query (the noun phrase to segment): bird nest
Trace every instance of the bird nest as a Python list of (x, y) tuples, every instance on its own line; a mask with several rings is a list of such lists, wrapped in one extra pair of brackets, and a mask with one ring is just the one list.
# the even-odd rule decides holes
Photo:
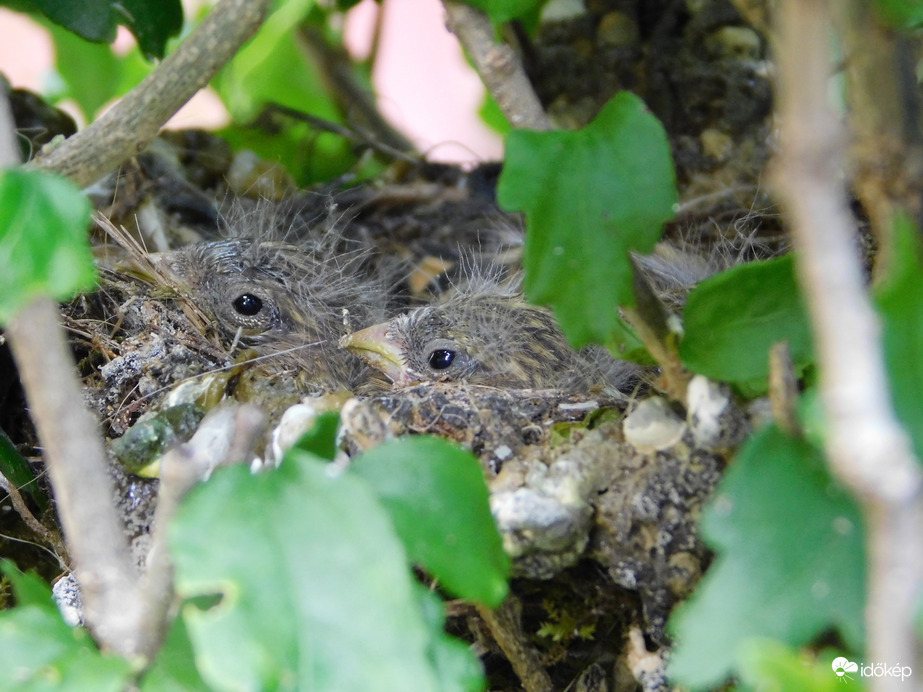
[[(616, 360), (600, 350), (570, 351), (549, 314), (524, 303), (517, 282), (522, 236), (521, 221), (498, 210), (493, 194), (497, 168), (489, 165), (468, 173), (449, 168), (427, 169), (350, 189), (323, 188), (267, 202), (189, 186), (193, 173), (168, 166), (158, 155), (161, 142), (97, 190), (97, 251), (100, 258), (100, 288), (63, 306), (62, 313), (82, 375), (87, 404), (97, 416), (108, 445), (118, 504), (140, 564), (147, 552), (158, 486), (157, 463), (164, 451), (191, 438), (208, 415), (229, 405), (256, 405), (269, 420), (269, 430), (247, 453), (259, 465), (272, 465), (322, 411), (336, 410), (341, 416), (341, 453), (348, 456), (398, 436), (429, 433), (453, 440), (479, 457), (490, 492), (491, 508), (513, 566), (521, 625), (542, 652), (543, 662), (579, 670), (622, 649), (628, 631), (643, 632), (650, 644), (666, 645), (665, 622), (674, 605), (690, 592), (710, 560), (695, 523), (724, 468), (726, 455), (749, 425), (729, 393), (702, 382), (708, 405), (683, 419), (650, 389), (654, 373)], [(500, 653), (479, 612), (456, 604), (449, 627), (489, 652)], [(446, 336), (479, 359), (478, 377), (443, 355), (414, 360), (406, 354), (422, 347), (424, 356), (443, 352)], [(670, 256), (646, 265), (653, 288), (665, 295), (678, 284), (661, 276)], [(500, 331), (527, 335), (501, 347)], [(370, 366), (392, 357), (386, 377)], [(485, 331), (493, 359), (479, 350)], [(476, 321), (460, 319), (466, 310), (480, 316)]]

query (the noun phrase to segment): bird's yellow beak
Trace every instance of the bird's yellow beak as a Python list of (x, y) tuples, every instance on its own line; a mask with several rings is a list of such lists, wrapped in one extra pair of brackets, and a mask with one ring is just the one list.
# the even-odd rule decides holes
[(339, 348), (345, 348), (372, 367), (382, 372), (392, 383), (400, 385), (407, 384), (411, 381), (404, 369), (404, 351), (389, 333), (389, 323), (381, 323), (344, 336), (339, 343)]

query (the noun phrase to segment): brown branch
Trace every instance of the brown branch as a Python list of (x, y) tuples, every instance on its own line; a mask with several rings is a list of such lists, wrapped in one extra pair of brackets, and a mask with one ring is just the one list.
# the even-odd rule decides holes
[(789, 341), (775, 342), (770, 349), (769, 358), (770, 367), (769, 376), (769, 396), (772, 408), (773, 418), (778, 427), (790, 436), (800, 436), (802, 431), (797, 418), (798, 383), (794, 368)]
[(0, 170), (20, 164), (20, 158), (15, 125), (8, 96), (3, 87), (4, 82), (0, 81)]
[(143, 599), (138, 653), (150, 660), (158, 651), (173, 615), (171, 606), (174, 598), (173, 577), (173, 565), (168, 546), (168, 529), (182, 501), (195, 484), (210, 474), (216, 467), (251, 459), (257, 440), (264, 429), (265, 417), (261, 411), (251, 406), (231, 406), (215, 410), (205, 418), (189, 442), (172, 449), (162, 456), (160, 467), (160, 485), (153, 526), (153, 539), (142, 587)]
[[(854, 243), (856, 231), (840, 177), (843, 166), (841, 127), (827, 104), (827, 82), (830, 70), (829, 22), (828, 0), (781, 0), (777, 13), (777, 109), (782, 129), (780, 150), (773, 175), (774, 185), (788, 213), (795, 248), (799, 255), (799, 276), (810, 311), (820, 365), (820, 389), (828, 419), (827, 452), (834, 473), (861, 501), (866, 522), (869, 565), (869, 594), (866, 612), (868, 660), (899, 662), (919, 669), (923, 661), (912, 623), (923, 583), (923, 555), (915, 534), (923, 524), (923, 479), (908, 438), (892, 411), (877, 320), (868, 297)], [(900, 689), (900, 679), (877, 678), (874, 690)]]
[(505, 655), (519, 678), (525, 692), (551, 692), (554, 688), (551, 679), (542, 666), (537, 653), (526, 640), (523, 634), (520, 621), (520, 605), (515, 596), (510, 595), (504, 603), (495, 610), (482, 606), (477, 607), (478, 611), (498, 645)]
[(897, 211), (906, 210), (920, 223), (923, 219), (923, 147), (919, 125), (921, 112), (919, 89), (916, 73), (916, 51), (909, 37), (882, 26), (870, 0), (840, 0), (831, 6), (843, 49), (850, 118), (852, 185), (869, 217), (878, 246), (875, 262), (875, 278), (887, 275), (892, 259), (891, 228)]
[(338, 107), (353, 127), (363, 133), (365, 140), (378, 143), (378, 150), (391, 150), (406, 155), (415, 153), (415, 147), (405, 136), (389, 124), (378, 110), (374, 96), (359, 84), (353, 71), (349, 55), (344, 49), (332, 46), (321, 31), (308, 23), (303, 23), (299, 28), (296, 36), (315, 61), (328, 92), (332, 95)]
[[(137, 653), (142, 639), (141, 624), (145, 603), (123, 530), (115, 510), (103, 443), (96, 430), (96, 422), (86, 409), (56, 305), (48, 298), (36, 298), (9, 323), (6, 331), (25, 388), (30, 411), (43, 444), (45, 462), (50, 475), (64, 532), (73, 557), (85, 607), (85, 620), (101, 646), (127, 657)], [(191, 35), (159, 68), (96, 122), (29, 166), (58, 171), (83, 186), (91, 183), (146, 146), (166, 120), (217, 72), (258, 28), (267, 11), (269, 0), (223, 0)], [(149, 586), (155, 596), (170, 585)], [(0, 122), (4, 138), (11, 129)]]
[(64, 569), (68, 569), (65, 557), (67, 553), (66, 547), (58, 533), (47, 528), (32, 514), (18, 487), (7, 479), (4, 475), (0, 474), (0, 487), (8, 493), (14, 509), (29, 528), (45, 543), (49, 545), (60, 566)]
[(463, 3), (444, 0), (448, 29), (454, 33), (468, 54), (487, 89), (513, 127), (522, 129), (543, 130), (553, 129), (553, 125), (544, 110), (520, 62), (512, 48), (495, 42), (493, 28), (487, 16), (479, 10)]
[(34, 299), (8, 323), (6, 333), (20, 374), (32, 417), (43, 445), (43, 456), (55, 493), (57, 509), (81, 586), (86, 621), (101, 646), (124, 655), (132, 654), (137, 640), (138, 605), (137, 594), (138, 575), (130, 560), (128, 544), (114, 506), (112, 484), (105, 465), (105, 452), (94, 418), (83, 406), (83, 398), (64, 331), (60, 326), (58, 307), (49, 297)]
[(174, 53), (167, 57), (153, 73), (95, 122), (68, 139), (59, 147), (33, 161), (31, 165), (63, 174), (81, 186), (86, 186), (113, 170), (126, 159), (142, 151), (156, 135), (163, 124), (225, 65), (262, 24), (271, 0), (222, 0)]

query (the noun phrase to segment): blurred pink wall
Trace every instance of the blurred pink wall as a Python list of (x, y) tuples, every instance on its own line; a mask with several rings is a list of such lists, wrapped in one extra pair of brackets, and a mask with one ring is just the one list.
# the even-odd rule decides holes
[[(381, 36), (373, 79), (383, 114), (433, 160), (455, 162), (473, 162), (499, 158), (502, 154), (502, 140), (481, 122), (477, 112), (483, 100), (484, 90), (473, 70), (468, 66), (454, 37), (445, 29), (441, 0), (386, 0), (379, 6), (372, 0), (365, 0), (348, 15), (345, 30), (346, 45), (355, 56), (364, 57), (369, 53), (377, 11), (384, 11)], [(42, 93), (53, 70), (53, 47), (45, 31), (20, 14), (0, 8), (0, 69), (14, 85)], [(206, 90), (198, 95), (167, 124), (172, 128), (193, 127), (217, 128), (226, 122), (227, 115), (214, 93)]]

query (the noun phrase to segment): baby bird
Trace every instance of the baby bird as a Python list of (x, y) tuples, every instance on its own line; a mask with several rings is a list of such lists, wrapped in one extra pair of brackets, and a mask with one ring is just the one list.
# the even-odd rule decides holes
[(350, 388), (361, 379), (363, 367), (336, 347), (339, 338), (348, 331), (351, 323), (366, 324), (384, 316), (385, 294), (379, 283), (358, 272), (359, 255), (328, 255), (321, 251), (276, 241), (244, 238), (194, 244), (160, 256), (158, 264), (205, 313), (210, 316), (232, 350), (238, 342), (252, 347), (272, 365), (300, 371), (304, 379), (318, 390)]
[(504, 388), (553, 389), (566, 392), (585, 393), (595, 390), (614, 395), (631, 390), (637, 382), (640, 371), (637, 365), (616, 359), (602, 348), (592, 346), (576, 351), (571, 348), (551, 313), (544, 309), (528, 304), (520, 294), (507, 295), (497, 292), (458, 293), (446, 302), (417, 308), (390, 320), (343, 337), (339, 344), (382, 372), (395, 386), (434, 381), (460, 382)]

